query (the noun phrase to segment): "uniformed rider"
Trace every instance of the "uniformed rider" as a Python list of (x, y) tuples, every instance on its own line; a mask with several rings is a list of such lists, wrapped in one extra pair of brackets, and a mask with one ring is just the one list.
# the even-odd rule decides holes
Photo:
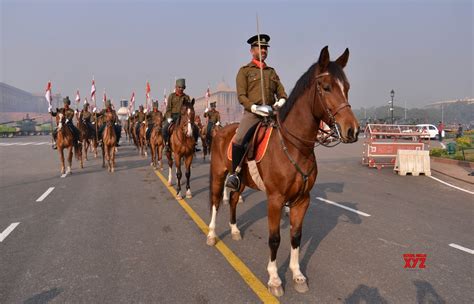
[[(64, 107), (59, 109), (55, 112), (52, 111), (52, 106), (49, 106), (48, 111), (53, 117), (55, 117), (59, 111), (63, 112), (66, 119), (66, 125), (71, 131), (73, 135), (73, 138), (74, 146), (77, 147), (79, 139), (79, 130), (74, 126), (73, 122), (75, 111), (71, 108), (70, 107), (71, 102), (68, 96), (66, 96), (63, 100)], [(57, 139), (57, 134), (58, 130), (56, 127), (53, 132), (54, 143), (52, 147), (53, 149), (57, 149), (56, 141)]]
[[(232, 171), (226, 181), (226, 186), (236, 192), (240, 187), (240, 181), (239, 174), (236, 170), (240, 163), (246, 151), (246, 147), (252, 136), (259, 121), (268, 116), (273, 114), (272, 106), (280, 108), (284, 104), (287, 98), (284, 88), (274, 68), (267, 66), (265, 62), (267, 57), (270, 37), (265, 34), (260, 34), (260, 48), (258, 41), (258, 35), (249, 38), (247, 42), (250, 46), (250, 52), (252, 56), (251, 62), (239, 69), (236, 79), (236, 85), (238, 100), (245, 110), (236, 133), (235, 139), (232, 144)], [(261, 78), (261, 73), (260, 68), (263, 68), (263, 80), (265, 105), (262, 99)]]
[[(113, 106), (110, 100), (107, 100), (105, 103), (106, 108), (101, 111), (102, 112), (97, 113), (97, 117), (101, 119), (102, 119), (102, 124), (99, 130), (98, 136), (100, 141), (102, 138), (103, 130), (104, 130), (106, 126), (105, 115), (107, 113), (111, 113), (112, 115), (112, 121), (116, 135), (116, 146), (119, 147), (119, 143), (121, 136), (121, 127), (120, 122), (115, 110), (114, 111)], [(96, 114), (97, 110), (95, 107), (92, 111)]]
[(151, 132), (153, 130), (155, 121), (158, 117), (162, 116), (162, 114), (158, 109), (158, 101), (153, 101), (153, 106), (152, 110), (148, 113), (146, 115), (147, 125), (146, 136), (147, 140), (150, 140)]
[[(170, 94), (168, 98), (168, 101), (166, 106), (165, 119), (164, 125), (162, 130), (162, 134), (165, 141), (165, 151), (169, 151), (169, 139), (170, 141), (169, 127), (171, 123), (175, 123), (180, 118), (181, 108), (184, 102), (190, 103), (191, 101), (190, 97), (184, 93), (186, 87), (185, 83), (185, 79), (176, 79), (175, 92)], [(196, 144), (199, 136), (199, 131), (195, 125), (193, 125), (193, 134)], [(199, 148), (194, 150), (199, 151)]]
[(212, 128), (216, 125), (220, 125), (220, 115), (219, 111), (216, 110), (216, 102), (211, 102), (210, 105), (211, 109), (206, 108), (204, 113), (204, 117), (209, 119), (208, 120), (207, 127), (206, 139), (209, 143), (212, 135)]
[(146, 112), (144, 109), (143, 105), (140, 105), (138, 111), (134, 114), (136, 125), (135, 127), (136, 137), (138, 141), (140, 138), (140, 129), (141, 125), (145, 123), (146, 117)]

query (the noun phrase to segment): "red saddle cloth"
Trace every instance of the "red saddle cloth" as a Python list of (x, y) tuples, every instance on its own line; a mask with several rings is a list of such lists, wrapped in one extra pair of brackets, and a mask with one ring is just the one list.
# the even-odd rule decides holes
[[(252, 140), (250, 144), (249, 150), (247, 154), (246, 160), (254, 160), (258, 163), (262, 160), (266, 152), (271, 134), (274, 128), (269, 126), (265, 126), (260, 123), (257, 127)], [(228, 160), (232, 161), (232, 142), (234, 141), (235, 135), (234, 135), (231, 141), (228, 146), (227, 153)]]

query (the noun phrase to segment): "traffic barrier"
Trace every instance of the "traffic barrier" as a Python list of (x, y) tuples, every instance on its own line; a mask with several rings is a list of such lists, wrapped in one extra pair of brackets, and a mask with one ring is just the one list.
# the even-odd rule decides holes
[(418, 176), (419, 174), (423, 174), (427, 176), (431, 176), (429, 151), (411, 150), (398, 150), (397, 153), (394, 171), (398, 172), (398, 174), (404, 176), (408, 173), (414, 176)]

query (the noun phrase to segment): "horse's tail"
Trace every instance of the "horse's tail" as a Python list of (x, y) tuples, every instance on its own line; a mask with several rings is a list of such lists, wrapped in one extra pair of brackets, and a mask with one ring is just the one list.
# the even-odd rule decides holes
[(82, 144), (79, 140), (77, 144), (77, 145), (74, 146), (74, 152), (76, 156), (76, 159), (79, 160), (81, 159), (82, 155)]

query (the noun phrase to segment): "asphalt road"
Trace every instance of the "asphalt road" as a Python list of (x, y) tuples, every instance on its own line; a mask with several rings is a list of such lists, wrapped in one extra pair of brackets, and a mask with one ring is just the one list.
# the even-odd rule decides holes
[[(82, 171), (74, 160), (72, 174), (60, 179), (58, 154), (50, 148), (48, 137), (26, 137), (0, 140), (0, 198), (0, 260), (0, 303), (86, 302), (91, 303), (250, 303), (261, 301), (219, 251), (206, 245), (206, 237), (174, 198), (149, 165), (150, 161), (139, 156), (131, 146), (124, 145), (118, 152), (116, 172), (112, 174), (101, 168), (101, 159), (89, 160)], [(316, 187), (312, 190), (312, 202), (305, 219), (300, 259), (303, 273), (308, 277), (310, 290), (306, 295), (294, 292), (289, 267), (289, 223), (286, 217), (282, 219), (282, 240), (278, 254), (279, 273), (284, 283), (285, 295), (278, 300), (284, 303), (474, 303), (473, 280), (473, 254), (450, 246), (456, 244), (472, 250), (474, 246), (473, 226), (474, 196), (445, 185), (427, 177), (397, 176), (390, 169), (376, 170), (360, 165), (362, 146), (361, 142), (350, 145), (340, 145), (332, 149), (316, 147), (319, 173)], [(266, 267), (268, 260), (266, 206), (264, 194), (249, 190), (243, 192), (246, 202), (238, 207), (238, 224), (243, 236), (243, 241), (233, 241), (230, 236), (228, 223), (228, 206), (222, 206), (217, 221), (217, 232), (222, 241), (239, 257), (260, 281), (266, 284), (268, 278)], [(210, 219), (208, 201), (208, 162), (203, 163), (199, 154), (193, 165), (191, 185), (194, 197), (186, 201), (207, 224)], [(405, 269), (404, 253), (427, 253), (426, 268)], [(473, 186), (432, 173), (436, 177), (473, 192)], [(365, 216), (327, 202), (337, 203), (369, 215)], [(36, 201), (51, 187), (55, 188), (40, 202)]]

